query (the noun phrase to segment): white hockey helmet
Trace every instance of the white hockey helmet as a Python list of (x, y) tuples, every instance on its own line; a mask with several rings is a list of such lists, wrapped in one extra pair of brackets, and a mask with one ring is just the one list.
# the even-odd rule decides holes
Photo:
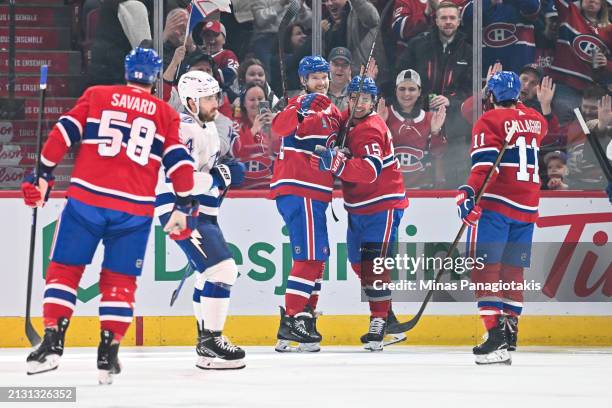
[[(181, 102), (187, 111), (197, 116), (199, 113), (199, 98), (218, 94), (220, 91), (219, 83), (208, 73), (201, 71), (190, 71), (181, 76), (178, 83), (178, 91)], [(187, 99), (191, 99), (194, 101), (196, 108), (195, 112), (191, 111), (188, 105)]]

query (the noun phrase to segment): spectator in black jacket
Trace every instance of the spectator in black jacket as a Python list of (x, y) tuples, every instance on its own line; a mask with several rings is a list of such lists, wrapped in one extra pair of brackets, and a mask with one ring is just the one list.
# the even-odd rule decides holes
[(405, 69), (413, 69), (419, 73), (422, 84), (422, 95), (428, 99), (427, 110), (438, 110), (442, 105), (446, 107), (447, 115), (445, 131), (449, 141), (449, 152), (457, 153), (448, 156), (457, 158), (458, 162), (446, 167), (453, 170), (453, 174), (447, 174), (446, 179), (451, 183), (461, 180), (463, 173), (467, 171), (465, 156), (467, 152), (467, 142), (470, 138), (471, 131), (468, 124), (462, 116), (461, 111), (461, 105), (472, 92), (472, 47), (469, 43), (465, 34), (458, 30), (460, 23), (460, 9), (455, 3), (448, 1), (442, 1), (436, 9), (435, 26), (432, 30), (419, 34), (408, 42), (406, 49), (399, 57), (395, 69), (396, 74)]

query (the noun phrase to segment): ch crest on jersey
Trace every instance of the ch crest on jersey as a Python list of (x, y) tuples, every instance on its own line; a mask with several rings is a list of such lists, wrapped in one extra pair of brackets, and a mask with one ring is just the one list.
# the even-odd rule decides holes
[(400, 146), (395, 149), (395, 156), (399, 163), (402, 172), (408, 173), (413, 172), (420, 171), (424, 169), (424, 165), (422, 161), (425, 156), (425, 151), (409, 146)]
[(263, 179), (269, 177), (271, 173), (272, 162), (269, 158), (265, 157), (257, 157), (244, 162), (246, 172), (245, 177), (249, 179)]
[(491, 24), (485, 28), (483, 35), (483, 41), (487, 47), (496, 48), (500, 48), (508, 46), (517, 42), (518, 38), (516, 35), (517, 28), (514, 24), (498, 22)]
[(601, 51), (608, 56), (610, 55), (610, 51), (602, 41), (598, 38), (594, 36), (590, 35), (577, 35), (572, 42), (572, 46), (576, 53), (579, 58), (584, 61), (590, 64), (596, 51), (600, 50)]

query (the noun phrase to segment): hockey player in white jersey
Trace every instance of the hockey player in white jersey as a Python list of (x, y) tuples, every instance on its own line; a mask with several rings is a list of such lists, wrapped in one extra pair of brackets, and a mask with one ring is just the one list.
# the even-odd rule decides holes
[[(214, 122), (217, 112), (220, 89), (216, 79), (201, 70), (185, 73), (179, 80), (178, 91), (186, 113), (181, 113), (180, 139), (188, 148), (196, 166), (194, 189), (192, 195), (201, 203), (196, 228), (173, 237), (187, 256), (191, 266), (195, 271), (195, 279), (193, 305), (198, 327), (198, 342), (196, 348), (198, 356), (197, 367), (203, 369), (239, 369), (245, 366), (244, 360), (245, 352), (240, 348), (232, 344), (222, 333), (229, 306), (230, 291), (236, 280), (238, 271), (230, 251), (217, 222), (220, 205), (226, 190), (231, 186), (240, 184), (244, 178), (244, 166), (236, 161), (220, 162), (220, 141)], [(174, 198), (170, 184), (163, 182), (166, 177), (160, 177), (156, 202), (156, 212), (163, 225), (169, 216)]]

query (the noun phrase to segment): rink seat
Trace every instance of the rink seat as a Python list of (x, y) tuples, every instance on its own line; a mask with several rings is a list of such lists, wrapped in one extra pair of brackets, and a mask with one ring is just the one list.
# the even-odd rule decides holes
[[(597, 347), (612, 347), (612, 304), (609, 297), (612, 280), (606, 247), (600, 248), (603, 234), (609, 242), (612, 235), (612, 214), (607, 197), (603, 191), (542, 192), (543, 213), (535, 233), (542, 242), (562, 242), (572, 236), (584, 244), (562, 273), (561, 295), (575, 293), (576, 298), (565, 299), (563, 303), (552, 301), (527, 302), (520, 326), (519, 345)], [(278, 327), (278, 306), (283, 300), (285, 278), (291, 266), (291, 249), (273, 202), (266, 199), (266, 191), (248, 191), (230, 190), (219, 221), (236, 260), (241, 275), (234, 290), (225, 332), (238, 345), (273, 345)], [(156, 220), (138, 292), (134, 321), (123, 343), (127, 345), (162, 346), (192, 346), (196, 335), (191, 308), (192, 277), (188, 279), (174, 308), (168, 306), (169, 297), (183, 274), (186, 261), (183, 254), (165, 235)], [(359, 300), (359, 282), (346, 264), (346, 217), (341, 208), (341, 194), (335, 191), (334, 205), (341, 222), (328, 222), (332, 252), (319, 306), (323, 313), (316, 324), (324, 337), (324, 345), (356, 345), (368, 326), (367, 305)], [(4, 228), (17, 234), (4, 234), (3, 244), (8, 255), (3, 262), (5, 275), (10, 276), (5, 286), (5, 305), (0, 312), (0, 334), (0, 347), (28, 347), (23, 328), (30, 210), (23, 205), (19, 191), (0, 191), (0, 212), (6, 214)], [(418, 325), (408, 333), (408, 341), (403, 345), (468, 346), (476, 344), (484, 331), (473, 303), (463, 300), (455, 303), (437, 302), (430, 304)], [(399, 228), (401, 242), (442, 242), (457, 231), (459, 222), (456, 218), (454, 190), (442, 191), (407, 191), (411, 204)], [(85, 274), (79, 290), (76, 316), (72, 319), (67, 338), (67, 346), (95, 346), (99, 339), (97, 274), (101, 257), (101, 249)], [(32, 314), (40, 316), (44, 283), (42, 276), (48, 262), (57, 218), (63, 207), (64, 191), (55, 190), (50, 201), (39, 214), (39, 223)], [(12, 129), (23, 136), (10, 135), (9, 149), (0, 151), (0, 188), (19, 186), (25, 169), (35, 156), (29, 144), (17, 142), (31, 138), (31, 123), (24, 120)], [(549, 267), (562, 251), (555, 253), (543, 250), (535, 256), (544, 267), (532, 270), (534, 276), (551, 276), (559, 271)], [(595, 296), (578, 294), (577, 271), (585, 265), (586, 253), (599, 257), (583, 283)], [(410, 303), (394, 302), (394, 308), (400, 321), (407, 321), (420, 305), (415, 299)], [(55, 173), (58, 186), (69, 182), (70, 166), (60, 165)], [(34, 317), (34, 325), (42, 333), (41, 317)], [(433, 210), (437, 223), (431, 223)]]
[[(42, 49), (46, 50), (65, 49), (70, 48), (70, 27), (15, 27), (16, 43), (17, 49)], [(8, 49), (9, 41), (9, 32), (8, 25), (2, 25), (0, 28), (0, 48)]]

